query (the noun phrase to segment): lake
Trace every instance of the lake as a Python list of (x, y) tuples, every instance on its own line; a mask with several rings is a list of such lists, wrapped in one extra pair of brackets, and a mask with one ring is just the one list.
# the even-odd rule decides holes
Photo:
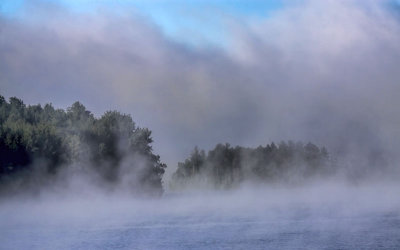
[(332, 186), (301, 188), (274, 188), (266, 190), (244, 190), (232, 192), (214, 192), (183, 194), (166, 194), (162, 199), (133, 199), (123, 195), (96, 195), (85, 197), (44, 195), (36, 198), (2, 200), (0, 212), (0, 249), (400, 249), (400, 214), (399, 189), (395, 186), (370, 186), (353, 188)]

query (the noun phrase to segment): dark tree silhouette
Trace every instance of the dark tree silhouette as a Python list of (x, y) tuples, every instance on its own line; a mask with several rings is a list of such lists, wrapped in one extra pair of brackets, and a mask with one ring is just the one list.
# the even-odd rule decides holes
[(109, 111), (97, 118), (80, 103), (76, 102), (65, 111), (61, 109), (54, 109), (51, 104), (47, 104), (43, 107), (39, 105), (25, 105), (22, 100), (12, 96), (7, 103), (4, 97), (0, 95), (0, 190), (17, 181), (24, 183), (28, 183), (31, 177), (35, 175), (36, 170), (35, 165), (39, 165), (42, 172), (46, 175), (46, 180), (56, 175), (60, 169), (78, 165), (83, 168), (96, 172), (101, 176), (104, 182), (112, 186), (120, 182), (122, 170), (131, 172), (130, 178), (135, 180), (130, 182), (132, 191), (138, 193), (142, 192), (159, 194), (163, 191), (161, 179), (166, 165), (160, 162), (160, 157), (154, 154), (151, 145), (153, 141), (151, 137), (151, 131), (145, 128), (137, 128), (131, 116), (114, 111)]

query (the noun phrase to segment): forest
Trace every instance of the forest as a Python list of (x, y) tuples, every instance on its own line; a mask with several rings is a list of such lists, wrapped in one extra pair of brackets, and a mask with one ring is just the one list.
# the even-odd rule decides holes
[(295, 143), (291, 141), (285, 142), (283, 141), (277, 145), (273, 143), (255, 148), (247, 148), (238, 146), (232, 147), (228, 144), (219, 144), (213, 149), (206, 154), (204, 150), (199, 150), (196, 146), (188, 159), (183, 162), (178, 163), (178, 167), (172, 178), (170, 185), (172, 189), (190, 188), (192, 185), (220, 189), (234, 188), (245, 182), (260, 184), (280, 182), (287, 183), (297, 183), (311, 177), (327, 175), (333, 171), (334, 167), (334, 163), (325, 147), (319, 147), (311, 143), (305, 144), (301, 142)]
[[(0, 193), (11, 190), (35, 188), (48, 184), (61, 173), (68, 172), (77, 175), (88, 174), (96, 177), (101, 185), (116, 190), (123, 181), (131, 192), (137, 194), (163, 194), (162, 178), (167, 166), (160, 161), (160, 156), (153, 153), (151, 131), (146, 128), (137, 127), (131, 116), (115, 111), (107, 111), (98, 119), (80, 103), (76, 102), (66, 110), (54, 108), (51, 104), (25, 105), (23, 101), (15, 97), (11, 97), (8, 102), (0, 95)], [(299, 180), (318, 175), (325, 175), (333, 170), (333, 162), (326, 149), (310, 143), (283, 141), (278, 144), (273, 143), (255, 148), (232, 147), (228, 144), (219, 144), (207, 153), (195, 147), (190, 157), (183, 162), (179, 162), (170, 182), (171, 189), (194, 187), (205, 184), (209, 187), (227, 189), (236, 187), (245, 182), (264, 183)]]
[(110, 189), (117, 188), (122, 179), (134, 194), (154, 194), (158, 195), (163, 192), (162, 177), (167, 165), (160, 161), (160, 157), (153, 153), (151, 131), (146, 128), (138, 128), (130, 116), (116, 111), (107, 111), (101, 117), (97, 118), (80, 103), (76, 102), (66, 109), (55, 109), (51, 104), (39, 105), (25, 105), (23, 101), (15, 97), (11, 97), (8, 102), (0, 95), (0, 192), (7, 192), (40, 187), (52, 182), (61, 172), (71, 172), (76, 175), (87, 174), (97, 177), (100, 184)]

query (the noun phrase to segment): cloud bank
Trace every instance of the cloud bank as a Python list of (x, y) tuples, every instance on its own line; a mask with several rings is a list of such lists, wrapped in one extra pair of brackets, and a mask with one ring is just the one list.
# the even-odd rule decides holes
[(97, 114), (111, 108), (132, 114), (138, 124), (152, 128), (155, 141), (155, 151), (169, 164), (172, 171), (176, 162), (186, 157), (195, 145), (209, 149), (219, 142), (252, 146), (288, 139), (310, 141), (327, 146), (332, 153), (349, 155), (349, 164), (370, 165), (378, 169), (382, 163), (381, 158), (394, 159), (400, 151), (400, 90), (398, 66), (400, 62), (400, 25), (396, 9), (386, 1), (298, 1), (289, 3), (266, 18), (248, 19), (225, 15), (224, 30), (228, 42), (221, 48), (203, 46), (195, 48), (166, 38), (162, 30), (145, 17), (133, 14), (129, 9), (114, 11), (102, 9), (89, 14), (70, 12), (60, 6), (36, 2), (26, 7), (26, 14), (20, 17), (0, 17), (0, 92), (7, 97), (17, 96), (31, 103), (48, 102), (64, 108), (77, 99)]

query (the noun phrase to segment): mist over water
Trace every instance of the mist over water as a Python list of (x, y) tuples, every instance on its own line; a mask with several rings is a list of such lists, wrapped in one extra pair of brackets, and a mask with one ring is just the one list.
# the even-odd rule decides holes
[[(52, 102), (57, 112), (79, 99), (95, 114), (89, 113), (93, 124), (83, 128), (84, 133), (92, 129), (92, 142), (79, 133), (69, 142), (80, 156), (79, 165), (59, 163), (60, 171), (48, 178), (40, 159), (32, 159), (33, 175), (26, 184), (23, 178), (1, 191), (0, 204), (0, 249), (400, 249), (400, 115), (399, 111), (400, 101), (400, 26), (398, 1), (325, 0), (289, 1), (266, 16), (251, 18), (218, 10), (219, 19), (224, 25), (224, 43), (216, 47), (202, 46), (196, 47), (168, 38), (150, 17), (131, 13), (129, 8), (99, 9), (89, 13), (72, 11), (60, 4), (40, 0), (24, 3), (21, 15), (5, 16), (0, 13), (0, 95), (21, 97), (28, 104)], [(267, 154), (258, 157), (275, 166), (295, 166), (272, 181), (254, 182), (258, 172), (250, 172), (265, 166), (252, 155), (259, 151), (268, 151), (266, 144), (279, 141), (312, 142), (327, 149), (329, 156), (325, 158), (335, 169), (307, 176), (300, 166), (307, 170), (308, 154), (281, 164), (282, 159)], [(216, 144), (226, 142), (243, 147), (236, 151), (228, 146), (204, 165), (205, 173), (189, 180), (185, 188), (171, 188), (172, 175), (194, 147), (209, 150)], [(224, 153), (230, 150), (242, 157), (241, 150), (249, 151), (245, 161), (225, 166), (240, 166), (245, 176), (252, 176), (232, 188), (210, 186), (195, 180), (209, 177), (225, 169)], [(125, 112), (133, 115), (139, 125), (148, 127), (154, 132), (133, 126), (107, 143), (112, 130), (120, 125), (104, 120), (104, 130), (91, 126), (102, 119), (96, 115), (109, 109), (119, 109), (122, 113), (107, 113), (126, 118)], [(137, 196), (142, 190), (139, 177), (156, 184), (159, 197)], [(57, 123), (68, 133), (82, 131), (70, 129), (80, 122), (60, 119)], [(33, 125), (26, 122), (26, 135), (40, 134)], [(144, 144), (148, 158), (131, 153)], [(140, 171), (148, 168), (149, 161), (157, 163), (153, 175)], [(183, 177), (194, 172), (195, 158), (182, 173)], [(10, 130), (23, 125), (20, 118), (6, 124)], [(99, 154), (88, 155), (84, 150), (87, 143)], [(209, 18), (202, 10), (193, 12), (202, 20)], [(25, 186), (21, 192), (7, 192), (14, 187)], [(53, 126), (49, 138), (58, 138)], [(142, 132), (143, 137), (131, 135), (133, 131)], [(31, 150), (41, 156), (41, 151), (32, 146)]]
[(95, 189), (82, 194), (78, 190), (43, 193), (36, 197), (17, 197), (7, 200), (1, 200), (0, 216), (3, 220), (0, 227), (1, 249), (177, 249), (241, 249), (245, 248), (258, 249), (272, 248), (295, 249), (381, 249), (397, 249), (400, 243), (400, 202), (398, 198), (400, 191), (398, 183), (373, 181), (356, 185), (334, 179), (322, 181), (316, 181), (307, 185), (289, 187), (285, 185), (255, 186), (250, 184), (236, 190), (226, 191), (203, 191), (180, 193), (166, 193), (161, 199), (133, 199), (130, 195), (122, 193), (105, 194)]

